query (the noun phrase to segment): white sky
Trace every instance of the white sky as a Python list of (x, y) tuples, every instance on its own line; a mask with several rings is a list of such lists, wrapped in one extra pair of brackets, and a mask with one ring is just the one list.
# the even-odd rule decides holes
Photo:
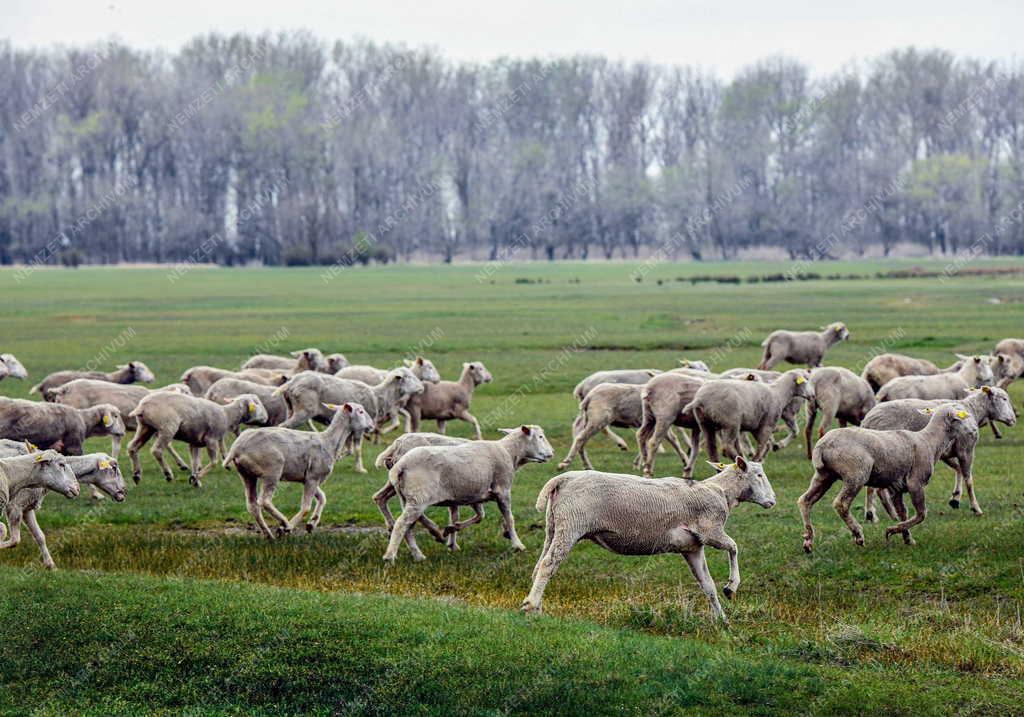
[(708, 0), (519, 0), (500, 2), (475, 0), (134, 0), (0, 0), (0, 36), (21, 47), (87, 43), (114, 36), (133, 46), (176, 49), (194, 35), (214, 31), (226, 33), (306, 28), (325, 40), (361, 37), (416, 47), (431, 46), (456, 59), (486, 60), (503, 55), (548, 57), (581, 53), (702, 66), (727, 77), (754, 60), (779, 53), (806, 61), (817, 75), (830, 72), (853, 60), (871, 58), (897, 46), (942, 47), (959, 55), (990, 59), (1020, 59), (1023, 54), (1019, 38), (1024, 27), (1024, 0), (804, 0), (723, 0), (715, 2)]

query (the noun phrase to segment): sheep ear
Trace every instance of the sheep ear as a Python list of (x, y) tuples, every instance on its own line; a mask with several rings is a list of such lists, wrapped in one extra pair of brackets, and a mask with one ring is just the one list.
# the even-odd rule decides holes
[(963, 360), (967, 360), (971, 357), (958, 353), (953, 352), (955, 353), (954, 354), (958, 359)]
[(347, 413), (352, 413), (353, 409), (353, 407), (351, 403), (346, 403), (342, 405), (342, 410)]
[(737, 455), (735, 464), (740, 471), (745, 473), (748, 469), (748, 465), (745, 459), (742, 455)]
[(531, 428), (526, 425), (524, 425), (519, 428), (524, 435), (529, 436), (531, 432)]
[(424, 360), (421, 356), (417, 356), (415, 361), (416, 365), (418, 365), (422, 366), (424, 361)]
[(691, 365), (690, 364), (689, 360), (684, 359), (680, 359), (682, 360), (679, 360), (679, 364), (684, 367), (688, 367)]
[(752, 373), (748, 373), (746, 377), (746, 380), (750, 381), (754, 381), (758, 379), (756, 375)]
[(991, 394), (991, 387), (987, 385), (985, 385), (980, 389), (983, 393), (987, 394)]
[(976, 364), (980, 364), (982, 359), (981, 358), (980, 356), (974, 356), (973, 359)]
[(289, 352), (292, 357), (298, 358), (303, 353), (300, 351), (291, 351), (293, 352)]

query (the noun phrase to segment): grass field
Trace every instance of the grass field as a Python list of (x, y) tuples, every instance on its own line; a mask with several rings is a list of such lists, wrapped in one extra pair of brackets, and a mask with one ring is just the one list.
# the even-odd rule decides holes
[[(403, 547), (396, 567), (384, 569), (382, 522), (369, 496), (386, 480), (382, 470), (359, 476), (346, 457), (325, 486), (328, 497), (322, 531), (268, 543), (252, 531), (238, 477), (218, 469), (195, 491), (184, 476), (168, 485), (146, 451), (143, 481), (122, 505), (49, 497), (40, 518), (60, 571), (46, 574), (28, 534), (19, 549), (0, 552), (0, 713), (114, 713), (267, 714), (605, 714), (1024, 714), (1024, 485), (1018, 477), (1024, 440), (1017, 426), (996, 442), (986, 428), (974, 468), (984, 517), (946, 507), (953, 475), (941, 466), (928, 489), (930, 516), (915, 532), (918, 545), (886, 544), (881, 526), (866, 526), (867, 546), (856, 548), (826, 499), (813, 512), (818, 538), (814, 555), (804, 555), (795, 498), (807, 488), (810, 466), (797, 442), (765, 462), (780, 502), (769, 512), (745, 503), (731, 517), (728, 531), (739, 542), (743, 585), (726, 610), (733, 624), (727, 631), (712, 624), (705, 599), (679, 557), (626, 558), (579, 544), (548, 587), (543, 618), (518, 615), (543, 536), (543, 517), (532, 508), (538, 488), (557, 471), (553, 463), (523, 468), (513, 490), (514, 511), (527, 554), (513, 554), (500, 534), (497, 510), (460, 535), (461, 553), (421, 538), (428, 561), (414, 564)], [(29, 382), (0, 382), (0, 394), (24, 398), (31, 384), (57, 369), (141, 359), (166, 383), (196, 363), (236, 367), (251, 353), (313, 346), (345, 353), (353, 363), (392, 364), (411, 351), (431, 357), (445, 378), (456, 378), (463, 361), (481, 360), (496, 378), (474, 397), (473, 410), (491, 438), (500, 428), (526, 422), (543, 424), (560, 460), (567, 450), (575, 407), (570, 390), (581, 377), (604, 367), (672, 367), (680, 357), (705, 359), (716, 369), (757, 364), (763, 336), (777, 327), (808, 328), (843, 319), (853, 334), (826, 361), (858, 369), (875, 351), (901, 351), (949, 364), (955, 352), (988, 351), (999, 338), (1024, 335), (1024, 283), (1018, 278), (886, 279), (726, 285), (675, 281), (693, 274), (751, 275), (786, 270), (787, 265), (753, 264), (657, 265), (641, 283), (632, 279), (633, 264), (507, 265), (479, 281), (480, 267), (386, 267), (345, 271), (325, 282), (319, 270), (193, 270), (180, 276), (160, 270), (39, 271), (19, 282), (11, 271), (0, 271), (5, 326), (0, 351), (15, 353), (31, 372)], [(630, 473), (631, 457), (600, 436), (590, 444), (591, 458), (599, 468)], [(821, 273), (874, 273), (912, 264), (851, 262), (828, 265)], [(298, 507), (299, 489), (291, 484), (279, 491), (275, 503), (289, 514)], [(711, 551), (711, 571), (720, 585), (728, 573), (724, 554)], [(660, 455), (657, 473), (678, 473), (678, 461)], [(468, 437), (469, 426), (453, 422), (450, 432)], [(90, 440), (92, 450), (109, 450), (107, 439)], [(1020, 407), (1024, 384), (1010, 390)]]

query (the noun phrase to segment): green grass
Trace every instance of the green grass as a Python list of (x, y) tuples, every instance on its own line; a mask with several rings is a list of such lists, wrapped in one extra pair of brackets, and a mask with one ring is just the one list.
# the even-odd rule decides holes
[[(621, 558), (590, 544), (578, 546), (548, 587), (545, 619), (517, 615), (542, 538), (542, 517), (532, 507), (538, 489), (556, 470), (553, 464), (523, 468), (513, 489), (514, 509), (527, 554), (511, 554), (492, 509), (483, 524), (462, 533), (459, 554), (421, 537), (428, 561), (414, 565), (403, 548), (397, 566), (384, 570), (382, 522), (370, 498), (385, 474), (356, 475), (350, 458), (339, 463), (326, 487), (324, 531), (268, 544), (251, 531), (238, 478), (217, 469), (197, 492), (182, 478), (168, 485), (145, 453), (143, 481), (122, 505), (48, 498), (40, 519), (62, 573), (44, 574), (29, 536), (17, 550), (0, 552), (0, 639), (5, 646), (0, 707), (8, 711), (131, 713), (149, 706), (169, 712), (368, 713), (682, 712), (1000, 714), (1018, 711), (1024, 676), (1024, 539), (1021, 428), (1011, 428), (999, 442), (985, 430), (975, 466), (982, 518), (946, 507), (953, 476), (941, 466), (928, 490), (930, 516), (915, 532), (919, 545), (885, 544), (881, 526), (866, 526), (867, 547), (857, 548), (825, 499), (812, 514), (819, 533), (815, 555), (803, 555), (795, 498), (806, 488), (810, 466), (796, 443), (765, 463), (780, 502), (771, 511), (740, 505), (728, 524), (741, 549), (742, 588), (726, 609), (733, 624), (727, 632), (710, 623), (705, 600), (679, 557)], [(313, 347), (346, 353), (352, 362), (389, 365), (411, 350), (429, 356), (449, 379), (468, 360), (482, 360), (496, 377), (474, 397), (473, 409), (487, 431), (524, 422), (543, 424), (561, 459), (568, 447), (575, 382), (592, 371), (612, 367), (670, 367), (681, 357), (711, 359), (717, 368), (757, 364), (762, 336), (779, 326), (813, 328), (837, 319), (848, 323), (853, 337), (830, 353), (827, 361), (858, 369), (875, 350), (902, 351), (947, 364), (953, 352), (988, 351), (999, 338), (1022, 335), (1024, 283), (1015, 277), (693, 285), (675, 278), (710, 273), (745, 275), (787, 271), (782, 264), (659, 265), (640, 284), (630, 279), (634, 264), (507, 265), (478, 282), (479, 267), (388, 267), (346, 271), (326, 283), (318, 270), (193, 270), (173, 283), (162, 270), (39, 271), (18, 284), (12, 272), (0, 272), (5, 311), (4, 351), (14, 352), (32, 373), (28, 382), (2, 381), (0, 394), (19, 396), (49, 371), (84, 365), (98, 355), (104, 367), (141, 358), (167, 383), (192, 364), (237, 365), (253, 351)], [(941, 271), (943, 264), (923, 262), (841, 262), (814, 271), (865, 274), (917, 265)], [(599, 436), (589, 449), (596, 466), (629, 473), (631, 457)], [(298, 487), (285, 486), (275, 501), (288, 514), (298, 507)], [(728, 572), (724, 555), (713, 553), (710, 568), (720, 583)], [(657, 472), (672, 475), (679, 462), (664, 454)], [(468, 425), (453, 422), (451, 432), (467, 436)], [(1019, 406), (1024, 385), (1010, 390)]]

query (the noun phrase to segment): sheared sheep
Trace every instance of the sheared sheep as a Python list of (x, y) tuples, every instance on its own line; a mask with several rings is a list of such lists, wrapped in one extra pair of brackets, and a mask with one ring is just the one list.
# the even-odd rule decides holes
[(8, 353), (0, 354), (0, 378), (7, 377), (22, 380), (27, 378), (28, 374), (25, 368), (17, 358), (12, 354)]
[(240, 371), (232, 371), (209, 366), (195, 366), (185, 371), (181, 378), (181, 382), (188, 385), (194, 396), (200, 397), (204, 395), (211, 385), (220, 379), (228, 377), (246, 380), (271, 386), (280, 386), (289, 379), (289, 373), (278, 370), (258, 368), (244, 369)]
[(698, 449), (699, 429), (692, 415), (684, 412), (684, 408), (691, 403), (699, 388), (706, 383), (703, 379), (693, 376), (668, 372), (651, 378), (641, 389), (641, 423), (636, 435), (639, 452), (639, 461), (645, 477), (652, 477), (655, 455), (662, 440), (668, 437), (673, 426), (692, 429), (689, 458), (680, 453), (684, 477), (691, 477)]
[(759, 381), (743, 381), (725, 380), (709, 381), (699, 388), (692, 401), (682, 412), (691, 414), (699, 427), (691, 440), (696, 442), (701, 432), (705, 433), (709, 458), (716, 462), (718, 457), (717, 440), (719, 431), (724, 433), (723, 446), (729, 456), (741, 454), (739, 443), (741, 432), (750, 431), (758, 444), (753, 456), (756, 461), (761, 461), (773, 444), (771, 435), (787, 407), (794, 400), (809, 397), (808, 371), (794, 368), (769, 385)]
[(945, 369), (940, 369), (933, 362), (896, 353), (886, 353), (873, 357), (864, 367), (860, 376), (870, 384), (873, 391), (877, 393), (879, 389), (892, 379), (903, 376), (926, 375), (935, 375), (941, 372), (954, 372), (960, 368), (963, 362), (959, 361)]
[(993, 379), (992, 369), (986, 357), (977, 355), (969, 357), (957, 355), (964, 361), (961, 367), (956, 373), (942, 373), (934, 375), (897, 377), (887, 382), (877, 393), (877, 401), (882, 402), (906, 398), (931, 399), (961, 399), (967, 395), (968, 389), (991, 383)]
[(31, 442), (43, 449), (58, 448), (66, 455), (82, 455), (85, 438), (96, 436), (109, 436), (122, 437), (125, 432), (125, 425), (120, 412), (116, 406), (109, 404), (100, 404), (83, 409), (63, 405), (6, 398), (0, 398), (0, 438)]
[[(586, 444), (593, 436), (612, 427), (641, 429), (643, 421), (643, 404), (640, 392), (646, 387), (632, 384), (609, 384), (600, 384), (589, 391), (581, 402), (579, 413), (573, 424), (573, 439), (568, 453), (558, 467), (563, 470), (570, 465), (578, 453), (586, 469), (594, 469), (586, 452)], [(671, 429), (671, 424), (664, 436), (676, 451), (685, 466), (686, 460), (683, 450)], [(629, 450), (627, 445), (619, 436), (614, 437), (622, 450)], [(661, 374), (659, 378), (675, 374)]]
[[(865, 486), (889, 490), (899, 522), (885, 529), (886, 541), (893, 534), (902, 533), (906, 544), (914, 544), (909, 529), (926, 518), (925, 487), (932, 475), (936, 463), (952, 443), (959, 439), (976, 440), (979, 426), (963, 404), (952, 403), (930, 411), (930, 420), (923, 430), (875, 430), (859, 427), (838, 428), (828, 432), (814, 447), (812, 461), (815, 472), (808, 489), (797, 501), (805, 527), (803, 548), (807, 552), (812, 552), (814, 531), (810, 519), (811, 507), (821, 499), (834, 482), (841, 481), (844, 485), (833, 502), (834, 508), (851, 532), (855, 544), (863, 546), (864, 540), (862, 528), (850, 512), (850, 508), (858, 492)], [(903, 498), (909, 491), (916, 515), (908, 520)]]
[(864, 417), (876, 404), (876, 398), (870, 385), (867, 381), (848, 369), (840, 367), (819, 367), (811, 370), (809, 396), (807, 402), (807, 417), (805, 429), (806, 452), (809, 459), (812, 455), (812, 436), (818, 410), (822, 411), (822, 420), (818, 434), (819, 439), (830, 429), (833, 420), (837, 419), (840, 426), (844, 428), (847, 424), (860, 425)]
[[(334, 413), (324, 410), (324, 404), (360, 403), (373, 418), (376, 426), (380, 426), (387, 417), (393, 415), (399, 405), (409, 397), (424, 390), (424, 385), (409, 369), (402, 367), (390, 371), (386, 380), (374, 386), (370, 386), (360, 381), (338, 378), (331, 375), (306, 372), (296, 376), (274, 392), (283, 397), (288, 407), (288, 417), (282, 426), (286, 428), (295, 428), (315, 420), (324, 423), (329, 423)], [(354, 441), (354, 449), (357, 457), (356, 472), (366, 473), (362, 458), (362, 433)]]
[(471, 400), (476, 387), (492, 381), (492, 376), (481, 362), (464, 363), (462, 373), (458, 381), (441, 381), (435, 384), (423, 384), (424, 389), (421, 393), (410, 398), (406, 404), (406, 408), (410, 416), (410, 431), (415, 432), (419, 431), (421, 419), (436, 419), (439, 433), (445, 433), (446, 421), (458, 419), (469, 422), (474, 426), (477, 440), (482, 439), (482, 432), (478, 421), (469, 411)]
[(577, 401), (582, 401), (588, 392), (596, 386), (602, 383), (610, 383), (643, 385), (654, 376), (659, 375), (662, 371), (654, 369), (623, 369), (615, 370), (598, 371), (586, 377), (575, 386), (573, 394)]
[(32, 387), (28, 393), (39, 393), (46, 399), (49, 390), (76, 379), (85, 378), (119, 384), (148, 383), (155, 381), (155, 376), (145, 364), (139, 361), (131, 361), (126, 364), (118, 366), (116, 371), (110, 372), (68, 370), (51, 373), (38, 384)]
[(514, 551), (526, 550), (516, 533), (511, 506), (511, 487), (517, 469), (528, 462), (544, 463), (555, 455), (541, 427), (524, 425), (517, 429), (503, 429), (504, 437), (498, 440), (476, 441), (464, 445), (415, 448), (400, 459), (389, 472), (388, 483), (403, 503), (403, 511), (396, 521), (388, 508), (386, 496), (390, 491), (387, 485), (373, 496), (391, 532), (384, 560), (389, 563), (395, 562), (400, 542), (404, 539), (416, 561), (425, 558), (416, 543), (412, 530), (415, 523), (420, 522), (442, 543), (446, 535), (479, 521), (481, 516), (447, 527), (444, 533), (424, 513), (432, 505), (457, 506), (467, 505), (474, 506), (492, 500), (496, 501), (502, 516), (505, 537), (511, 541)]
[[(133, 479), (137, 484), (142, 477), (138, 453), (150, 438), (156, 437), (151, 453), (161, 468), (167, 481), (173, 480), (173, 473), (164, 461), (163, 451), (175, 438), (189, 445), (191, 454), (190, 469), (190, 484), (201, 488), (201, 478), (215, 466), (219, 449), (221, 457), (226, 453), (224, 442), (227, 433), (236, 429), (241, 424), (265, 424), (268, 413), (255, 394), (241, 394), (225, 406), (199, 397), (167, 392), (154, 392), (143, 399), (130, 415), (136, 418), (138, 427), (128, 449), (133, 469)], [(204, 467), (200, 466), (200, 451), (205, 446), (210, 463)]]
[(257, 395), (267, 412), (266, 426), (278, 426), (287, 419), (287, 405), (283, 397), (275, 393), (276, 388), (248, 380), (227, 377), (217, 381), (207, 389), (204, 398), (220, 404), (225, 404), (243, 394), (253, 394)]
[[(307, 532), (312, 532), (320, 522), (327, 497), (321, 487), (331, 473), (342, 447), (353, 434), (360, 434), (373, 428), (374, 420), (360, 404), (346, 403), (340, 406), (326, 405), (334, 414), (327, 429), (318, 433), (282, 428), (258, 428), (245, 431), (233, 445), (222, 463), (226, 469), (232, 465), (237, 469), (245, 487), (247, 507), (263, 534), (269, 539), (275, 538), (261, 513), (265, 509), (281, 523), (277, 531), (278, 537), (291, 532), (309, 515), (315, 498), (316, 506), (305, 526)], [(273, 497), (280, 481), (298, 482), (304, 484), (300, 510), (291, 520), (287, 519), (273, 503)]]
[(821, 332), (807, 331), (798, 332), (781, 330), (771, 333), (761, 344), (764, 348), (762, 361), (758, 368), (762, 370), (769, 370), (782, 361), (797, 364), (805, 364), (811, 368), (820, 366), (825, 354), (833, 345), (847, 339), (850, 334), (844, 323), (837, 322), (822, 328)]
[(0, 459), (0, 483), (5, 484), (8, 501), (3, 507), (10, 526), (10, 534), (0, 523), (0, 549), (15, 548), (20, 542), (20, 523), (23, 518), (41, 551), (45, 567), (52, 570), (55, 564), (46, 546), (45, 535), (39, 527), (32, 502), (39, 494), (49, 490), (63, 494), (67, 498), (76, 498), (80, 491), (79, 484), (68, 458), (51, 449), (31, 454)]
[(1010, 369), (1004, 377), (998, 384), (1000, 388), (1006, 388), (1015, 380), (1024, 376), (1024, 339), (1007, 338), (1000, 341), (994, 349), (993, 354), (1003, 354), (1010, 357)]
[[(414, 448), (422, 446), (451, 446), (471, 443), (470, 439), (448, 436), (441, 434), (426, 432), (404, 434), (395, 439), (390, 446), (379, 454), (375, 462), (375, 467), (390, 470), (403, 456)], [(448, 550), (455, 551), (459, 549), (457, 541), (457, 532), (446, 529)], [(450, 506), (449, 511), (449, 529), (459, 523), (459, 506)], [(390, 500), (396, 494), (392, 485), (388, 482), (379, 494), (385, 502)], [(476, 516), (473, 522), (478, 522), (484, 518), (483, 504), (474, 504), (473, 508)]]
[(257, 354), (248, 359), (242, 366), (242, 370), (257, 368), (274, 370), (280, 372), (298, 373), (304, 371), (330, 372), (328, 362), (320, 350), (316, 348), (309, 348), (291, 352), (291, 358), (268, 354)]
[[(377, 385), (387, 377), (388, 370), (366, 365), (350, 366), (338, 370), (334, 375), (339, 378), (361, 381), (369, 385)], [(442, 380), (433, 362), (418, 355), (414, 360), (405, 360), (404, 365), (420, 380), (425, 383), (437, 383)], [(399, 404), (390, 424), (381, 428), (379, 433), (387, 433), (396, 428), (400, 425), (400, 417), (405, 417), (406, 431), (411, 430), (411, 418), (405, 406), (408, 399)]]
[[(880, 404), (868, 413), (860, 426), (876, 430), (922, 430), (927, 424), (930, 417), (921, 413), (921, 409), (933, 409), (956, 402), (944, 399), (930, 400), (904, 399)], [(979, 516), (982, 512), (975, 495), (973, 483), (973, 462), (977, 436), (965, 435), (955, 441), (942, 456), (942, 460), (954, 470), (955, 486), (948, 504), (955, 509), (959, 507), (964, 484), (966, 485), (972, 511)], [(984, 386), (979, 389), (971, 389), (966, 397), (959, 401), (972, 415), (979, 427), (997, 420), (1011, 427), (1016, 424), (1016, 414), (1009, 396), (1005, 390), (996, 387)], [(865, 503), (865, 519), (873, 522), (878, 522), (874, 507), (875, 488), (868, 487)]]
[(706, 480), (696, 481), (677, 478), (644, 479), (636, 476), (588, 471), (573, 471), (553, 477), (541, 490), (536, 503), (537, 510), (545, 512), (546, 526), (544, 546), (534, 569), (531, 590), (521, 606), (525, 612), (541, 611), (544, 590), (555, 571), (578, 541), (587, 539), (610, 551), (623, 555), (682, 554), (707, 599), (716, 618), (727, 624), (705, 557), (704, 548), (709, 546), (728, 552), (730, 565), (729, 581), (722, 590), (730, 599), (740, 586), (737, 543), (725, 532), (725, 524), (732, 510), (741, 502), (752, 502), (769, 510), (776, 503), (775, 494), (761, 464), (738, 457), (735, 464), (712, 464), (719, 472)]

